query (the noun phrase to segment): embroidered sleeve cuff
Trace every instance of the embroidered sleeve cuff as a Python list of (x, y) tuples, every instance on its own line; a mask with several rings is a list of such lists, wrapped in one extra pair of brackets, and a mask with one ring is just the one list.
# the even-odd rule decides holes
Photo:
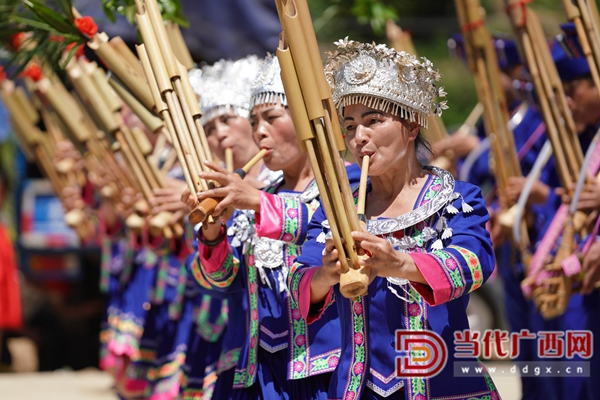
[(297, 275), (293, 281), (291, 289), (292, 290), (292, 294), (300, 309), (302, 316), (309, 324), (319, 319), (323, 313), (332, 302), (333, 296), (333, 289), (332, 287), (321, 304), (311, 306), (310, 302), (311, 284), (312, 277), (319, 267), (314, 267), (302, 268), (296, 271)]
[(276, 195), (270, 194), (265, 192), (261, 192), (260, 211), (255, 213), (255, 228), (258, 236), (277, 240), (282, 235), (283, 219), (282, 208), (283, 210), (283, 199)]
[(229, 241), (225, 240), (213, 247), (207, 246), (201, 243), (198, 244), (200, 263), (205, 271), (209, 273), (213, 273), (221, 268), (227, 257), (230, 253), (230, 247), (228, 242)]
[(411, 253), (410, 255), (419, 270), (427, 282), (427, 285), (413, 282), (412, 285), (417, 291), (426, 301), (430, 305), (437, 305), (451, 300), (451, 287), (437, 257), (430, 254), (422, 253)]
[(262, 192), (261, 195), (261, 213), (255, 213), (255, 226), (257, 235), (259, 236), (281, 241), (292, 244), (299, 244), (304, 241), (308, 222), (306, 205), (298, 200), (290, 198), (283, 198), (279, 196)]

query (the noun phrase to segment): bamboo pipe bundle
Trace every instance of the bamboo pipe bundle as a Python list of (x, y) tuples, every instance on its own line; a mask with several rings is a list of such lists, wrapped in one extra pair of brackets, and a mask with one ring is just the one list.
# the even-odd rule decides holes
[[(576, 2), (576, 4), (570, 0), (562, 0), (563, 7), (568, 20), (574, 23), (583, 53), (588, 63), (593, 81), (596, 87), (600, 88), (600, 71), (597, 57), (599, 42), (593, 26), (594, 20), (590, 15), (586, 0)], [(585, 19), (587, 23), (584, 24), (584, 19), (581, 15), (585, 13), (586, 17)]]
[(508, 186), (508, 177), (522, 176), (522, 174), (514, 142), (514, 137), (508, 126), (509, 115), (505, 97), (500, 85), (498, 61), (492, 43), (492, 37), (484, 25), (479, 0), (455, 0), (457, 12), (465, 40), (465, 47), (470, 68), (474, 75), (479, 100), (484, 104), (483, 118), (487, 136), (490, 141), (493, 160), (493, 171), (496, 178), (500, 202), (505, 211), (510, 207), (506, 190)]
[[(459, 22), (462, 28), (469, 67), (474, 75), (479, 100), (483, 107), (483, 119), (487, 137), (491, 146), (492, 163), (491, 168), (496, 180), (496, 185), (502, 210), (498, 219), (499, 223), (506, 231), (511, 232), (514, 225), (519, 223), (522, 239), (516, 244), (520, 251), (526, 269), (528, 268), (531, 258), (530, 243), (525, 220), (515, 221), (516, 204), (508, 199), (507, 189), (509, 177), (523, 177), (515, 145), (513, 133), (509, 126), (509, 114), (505, 96), (500, 84), (500, 75), (499, 66), (491, 35), (484, 24), (482, 10), (479, 0), (455, 0)], [(475, 110), (467, 119), (474, 118)]]
[[(340, 283), (340, 290), (345, 297), (355, 297), (366, 293), (368, 285), (368, 276), (360, 271), (356, 244), (350, 233), (361, 229), (353, 200), (343, 159), (338, 151), (345, 147), (330, 90), (326, 80), (306, 0), (275, 0), (282, 28), (277, 55), (281, 68), (281, 75), (298, 139), (302, 147), (307, 151), (319, 190), (324, 209), (330, 225), (332, 235), (344, 273)], [(358, 274), (358, 279), (348, 279), (352, 283), (347, 286), (343, 282), (351, 275), (347, 274)]]
[[(200, 122), (201, 114), (197, 100), (187, 76), (187, 71), (177, 60), (174, 54), (155, 0), (149, 0), (144, 3), (136, 0), (137, 10), (136, 18), (141, 35), (144, 41), (144, 46), (138, 46), (138, 53), (153, 95), (157, 102), (157, 110), (167, 125), (190, 191), (195, 193), (208, 189), (208, 183), (198, 178), (198, 173), (207, 169), (203, 162), (212, 158), (203, 128)], [(198, 204), (189, 216), (190, 222), (194, 224), (201, 222), (207, 217), (206, 209), (213, 204)], [(215, 199), (206, 199), (212, 203)]]
[(90, 127), (87, 121), (83, 110), (69, 92), (64, 88), (60, 82), (51, 83), (49, 79), (45, 78), (36, 83), (36, 90), (44, 96), (66, 128), (65, 132), (77, 147), (86, 149), (82, 154), (87, 158), (91, 154), (105, 165), (105, 170), (109, 172), (112, 180), (120, 191), (127, 187), (133, 187), (131, 182), (113, 157), (95, 142), (97, 129)]
[[(100, 115), (106, 132), (116, 138), (131, 170), (136, 175), (136, 181), (146, 201), (153, 199), (152, 189), (165, 187), (164, 178), (157, 167), (153, 168), (150, 161), (145, 157), (152, 152), (152, 147), (143, 132), (130, 131), (120, 113), (122, 104), (118, 97), (112, 91), (103, 72), (91, 65), (78, 65), (72, 64), (68, 70), (76, 87), (83, 92), (85, 97), (90, 98), (94, 97), (98, 102), (92, 102), (95, 112)], [(163, 234), (167, 239), (172, 237), (172, 229), (162, 224), (170, 219), (170, 213), (166, 219), (166, 215), (154, 217), (150, 220), (150, 226), (154, 234)], [(98, 79), (92, 79), (92, 75), (97, 74), (99, 70), (101, 75)]]
[[(110, 76), (108, 82), (119, 98), (125, 103), (150, 131), (157, 135), (155, 145), (150, 152), (153, 154), (145, 154), (151, 167), (155, 173), (157, 179), (161, 179), (166, 172), (172, 167), (174, 160), (172, 156), (167, 159), (160, 170), (158, 168), (160, 153), (167, 148), (167, 142), (171, 144), (170, 134), (168, 133), (163, 120), (157, 117), (148, 110), (132, 95), (128, 92), (114, 76)], [(99, 79), (99, 73), (94, 73), (94, 78)], [(170, 154), (176, 155), (174, 152)]]
[[(516, 0), (505, 0), (519, 49), (528, 67), (535, 89), (555, 158), (561, 185), (566, 188), (576, 181), (582, 162), (581, 149), (577, 142), (575, 126), (566, 104), (566, 100), (560, 79), (551, 58), (541, 26), (534, 12)], [(550, 273), (550, 277), (532, 291), (532, 298), (541, 315), (547, 319), (555, 318), (565, 312), (567, 303), (571, 293), (572, 279), (565, 276), (560, 264), (563, 259), (574, 252), (574, 221), (581, 217), (570, 215), (566, 221), (560, 246), (552, 262), (544, 266), (544, 270)], [(534, 285), (537, 277), (529, 275), (524, 281), (525, 285)]]
[(68, 225), (75, 229), (82, 240), (89, 238), (91, 234), (89, 227), (84, 219), (80, 217), (75, 219), (73, 217), (81, 214), (81, 210), (70, 210), (66, 208), (67, 203), (63, 191), (66, 185), (65, 180), (61, 178), (52, 162), (52, 151), (46, 136), (33, 122), (40, 118), (31, 118), (35, 109), (31, 104), (25, 105), (25, 98), (21, 97), (24, 93), (19, 94), (19, 90), (16, 90), (13, 82), (9, 81), (2, 82), (0, 95), (11, 116), (10, 120), (15, 132), (20, 139), (19, 142), (27, 153), (31, 154), (43, 173), (49, 180), (55, 192), (67, 210), (65, 221)]

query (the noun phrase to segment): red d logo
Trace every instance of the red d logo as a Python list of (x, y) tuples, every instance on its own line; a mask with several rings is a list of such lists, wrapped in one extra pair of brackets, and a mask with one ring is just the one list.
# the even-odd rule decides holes
[(436, 375), (443, 369), (447, 362), (448, 354), (446, 343), (443, 340), (437, 333), (430, 331), (423, 331), (415, 332), (400, 330), (396, 330), (396, 351), (401, 354), (396, 358), (396, 375), (401, 378), (414, 377), (432, 377)]

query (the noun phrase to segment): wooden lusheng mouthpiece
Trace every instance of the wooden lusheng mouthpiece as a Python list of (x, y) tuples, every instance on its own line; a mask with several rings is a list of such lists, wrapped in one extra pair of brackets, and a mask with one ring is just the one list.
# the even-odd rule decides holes
[[(371, 271), (363, 267), (359, 269), (351, 269), (340, 276), (340, 291), (344, 297), (353, 298), (367, 294)], [(365, 214), (367, 182), (370, 158), (368, 155), (363, 158), (361, 166), (361, 173), (359, 187), (357, 210), (361, 228), (366, 231), (366, 219)], [(370, 257), (360, 246), (360, 244), (357, 244), (357, 252), (361, 259)]]
[[(207, 217), (211, 215), (215, 208), (219, 203), (219, 199), (210, 198), (206, 198), (200, 202), (196, 208), (190, 212), (189, 217), (189, 221), (194, 225), (205, 221)], [(266, 155), (267, 151), (268, 150), (262, 149), (250, 160), (241, 168), (234, 172), (244, 178), (249, 170), (259, 161)]]

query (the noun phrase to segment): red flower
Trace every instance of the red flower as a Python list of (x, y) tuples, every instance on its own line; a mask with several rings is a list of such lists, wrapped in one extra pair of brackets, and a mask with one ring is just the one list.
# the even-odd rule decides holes
[(98, 32), (98, 28), (92, 17), (88, 16), (83, 17), (74, 19), (75, 25), (83, 35), (92, 36)]
[[(78, 58), (82, 57), (84, 54), (84, 50), (85, 44), (82, 43), (77, 49), (75, 52), (75, 57)], [(73, 48), (77, 43), (78, 42), (72, 42), (66, 46), (65, 52), (68, 54)]]
[(10, 43), (12, 47), (16, 50), (19, 50), (20, 47), (23, 41), (24, 41), (26, 37), (26, 33), (24, 32), (17, 32), (19, 33), (12, 34), (10, 37)]
[(6, 78), (6, 72), (5, 74), (4, 69), (1, 65), (0, 67), (0, 82), (4, 81)]
[(64, 37), (61, 35), (50, 35), (49, 38), (50, 41), (55, 42), (62, 42), (64, 41)]
[(355, 344), (360, 345), (364, 344), (363, 343), (363, 336), (360, 332), (356, 332), (354, 336), (354, 340)]
[(357, 362), (354, 366), (353, 370), (354, 374), (358, 375), (362, 374), (362, 373), (364, 369), (364, 363), (362, 362)]
[(28, 66), (23, 72), (23, 75), (32, 79), (32, 80), (36, 82), (42, 79), (43, 75), (42, 70), (35, 62), (31, 62)]
[(304, 335), (300, 335), (296, 337), (295, 342), (297, 346), (304, 346), (305, 342), (306, 343), (305, 337)]
[(357, 302), (357, 303), (354, 304), (354, 311), (357, 315), (361, 315), (363, 310), (362, 305), (362, 304)]
[(337, 366), (339, 362), (339, 358), (335, 356), (332, 356), (328, 361), (328, 366), (331, 367), (335, 367)]

